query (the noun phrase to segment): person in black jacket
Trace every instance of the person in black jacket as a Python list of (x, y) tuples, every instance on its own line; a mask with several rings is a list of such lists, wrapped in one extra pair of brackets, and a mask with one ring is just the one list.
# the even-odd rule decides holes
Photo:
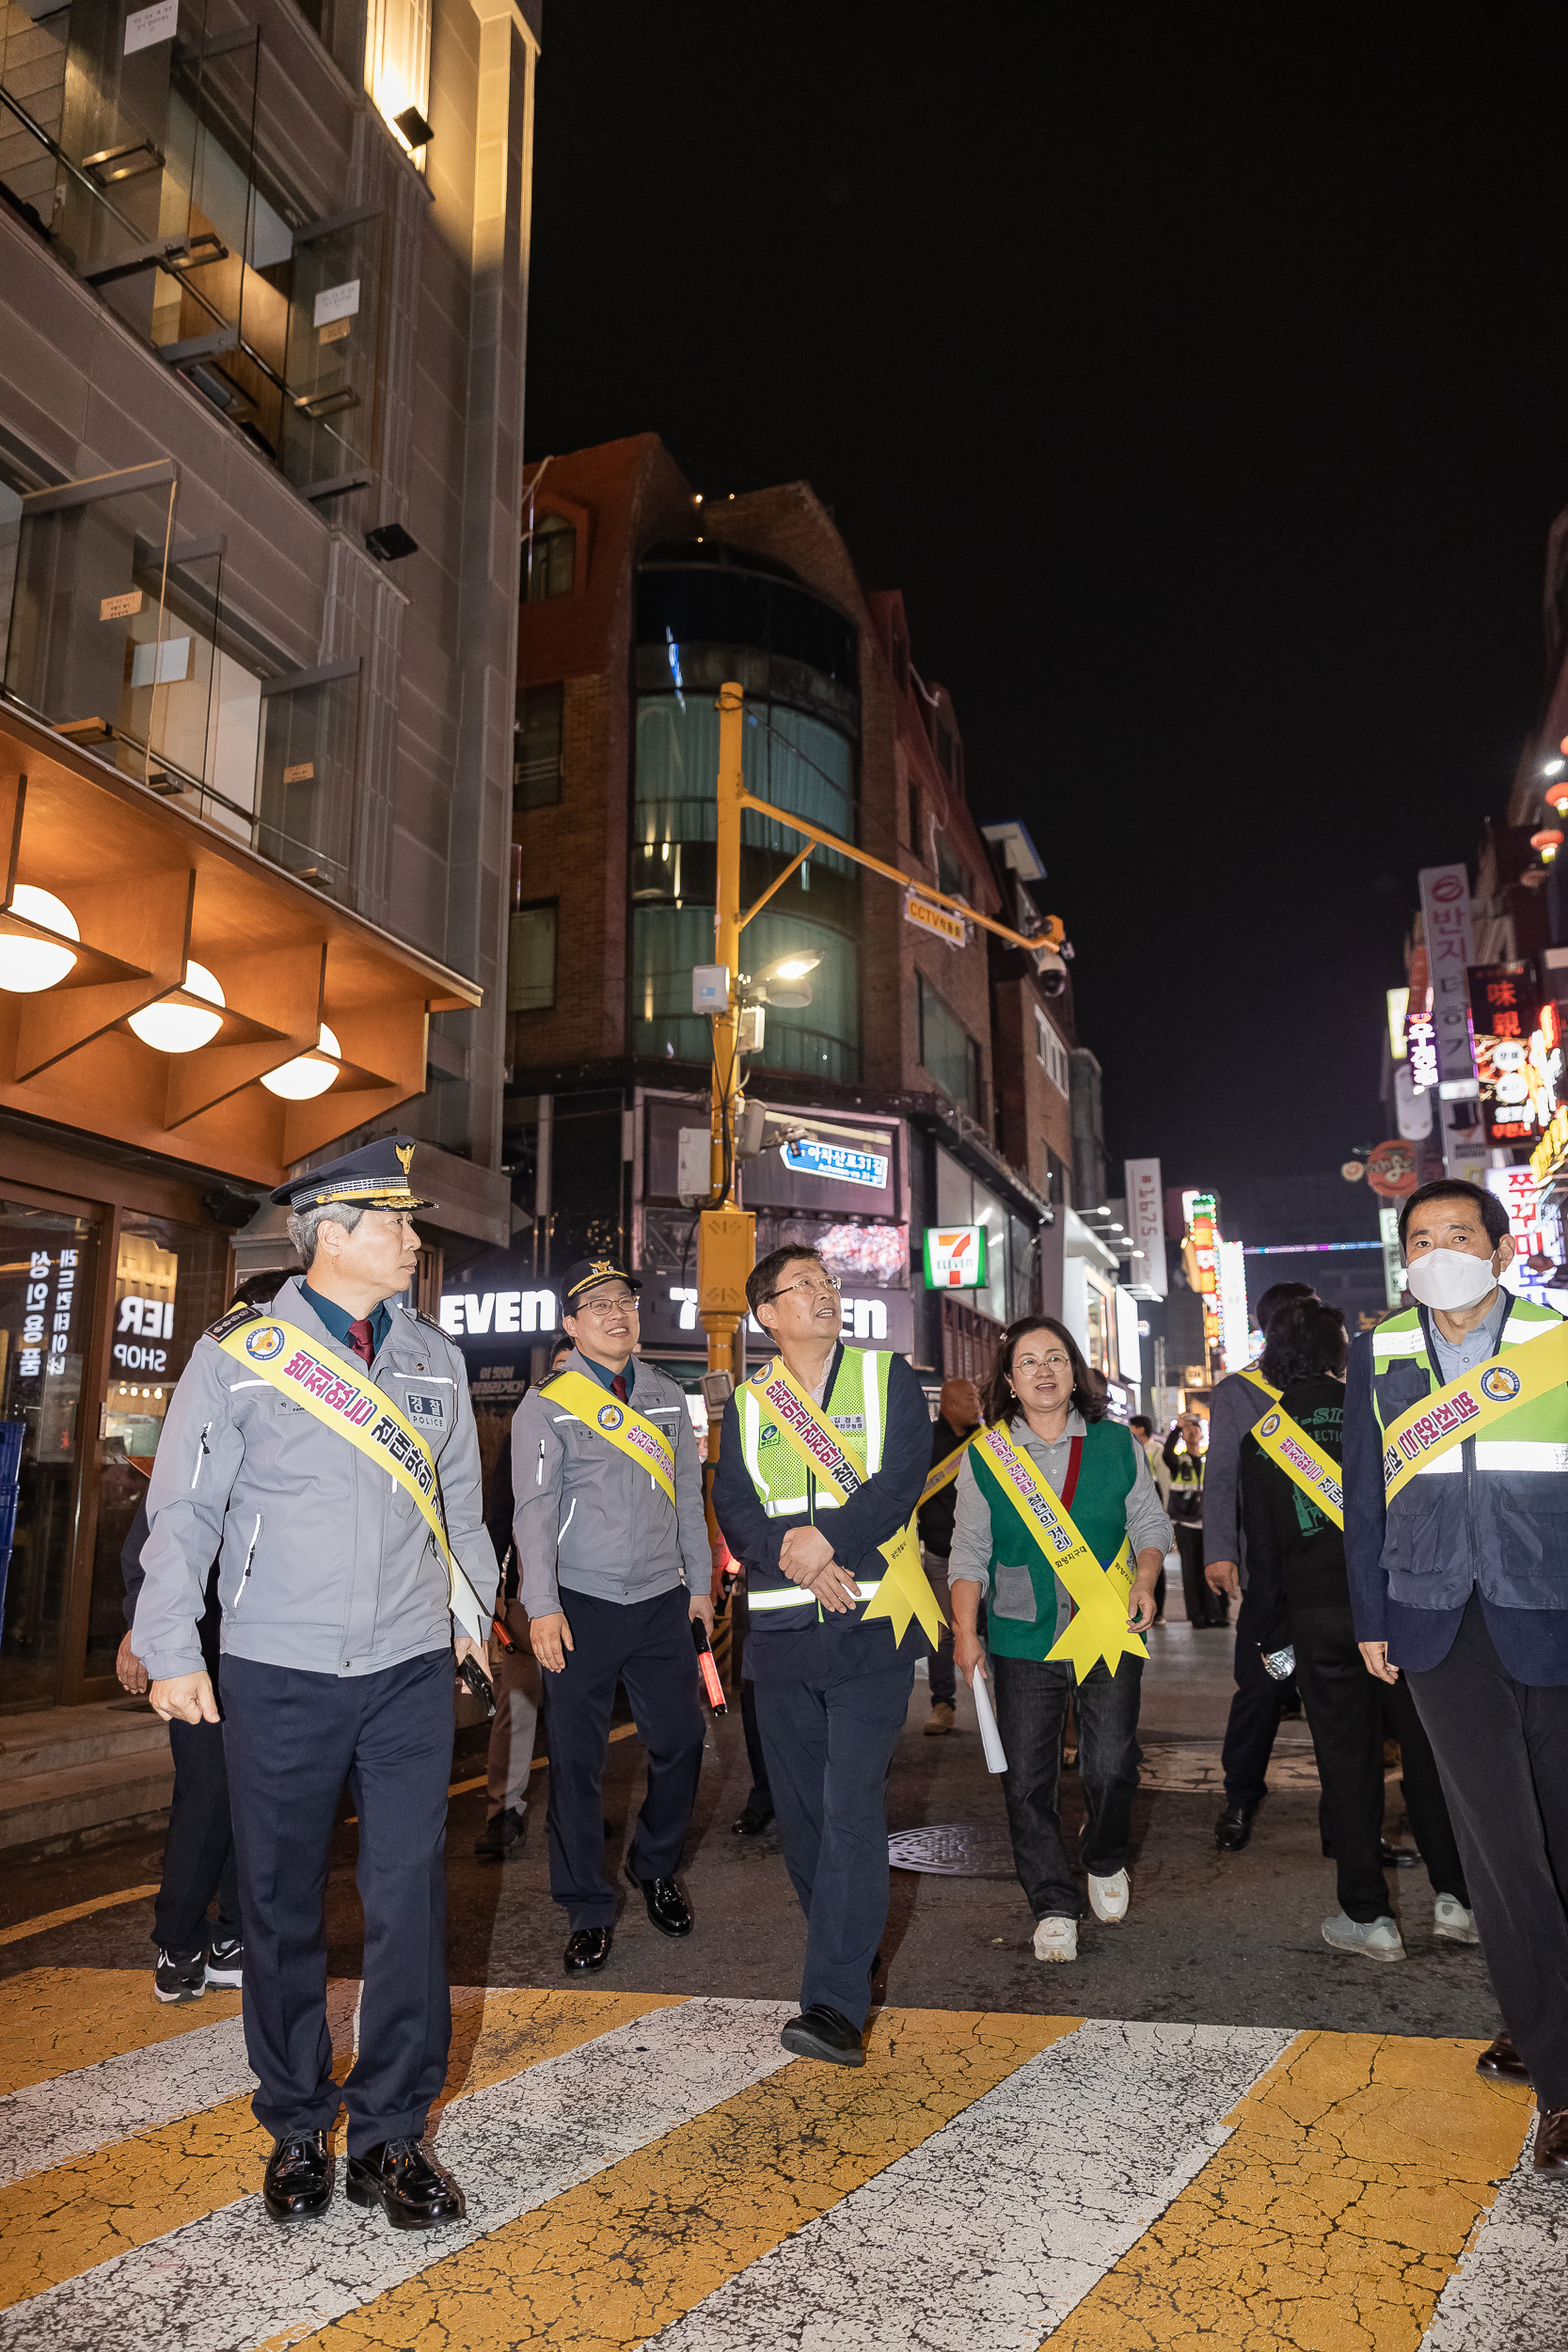
[[(952, 1475), (918, 1510), (917, 1525), (926, 1572), (945, 1620), (951, 1616), (947, 1575), (952, 1546), (959, 1451), (982, 1423), (980, 1391), (972, 1379), (955, 1378), (943, 1381), (938, 1417), (931, 1431), (931, 1469), (934, 1473), (943, 1463), (952, 1463)], [(956, 1722), (956, 1677), (952, 1624), (944, 1622), (937, 1653), (929, 1661), (930, 1710), (924, 1727), (927, 1737), (951, 1733)]]
[[(1324, 1920), (1322, 1932), (1331, 1948), (1389, 1963), (1405, 1956), (1400, 1929), (1391, 1913), (1381, 1862), (1385, 1793), (1383, 1749), (1386, 1724), (1402, 1747), (1404, 1798), (1413, 1832), (1434, 1893), (1434, 1933), (1464, 1944), (1477, 1941), (1463, 1868), (1431, 1746), (1403, 1680), (1386, 1691), (1366, 1673), (1356, 1644), (1346, 1569), (1343, 1533), (1262, 1446), (1253, 1431), (1241, 1447), (1241, 1505), (1249, 1576), (1248, 1609), (1259, 1650), (1266, 1659), (1293, 1645), (1296, 1674), (1323, 1786), (1323, 1825), (1336, 1861), (1340, 1915)], [(1333, 1462), (1341, 1462), (1347, 1334), (1340, 1311), (1314, 1298), (1286, 1306), (1272, 1319), (1260, 1369), (1280, 1393), (1279, 1406)]]

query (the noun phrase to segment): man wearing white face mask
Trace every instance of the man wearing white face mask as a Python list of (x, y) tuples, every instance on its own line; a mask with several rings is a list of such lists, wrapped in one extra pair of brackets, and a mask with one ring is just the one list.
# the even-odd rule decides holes
[(1500, 1287), (1497, 1279), (1514, 1258), (1506, 1212), (1496, 1197), (1464, 1181), (1443, 1180), (1415, 1191), (1400, 1216), (1410, 1290), (1418, 1303), (1355, 1342), (1348, 1372), (1344, 1424), (1345, 1549), (1355, 1629), (1369, 1672), (1391, 1683), (1402, 1669), (1438, 1763), (1483, 1948), (1506, 2026), (1477, 2064), (1483, 2074), (1533, 2081), (1538, 2100), (1535, 2169), (1568, 2178), (1568, 1322)]

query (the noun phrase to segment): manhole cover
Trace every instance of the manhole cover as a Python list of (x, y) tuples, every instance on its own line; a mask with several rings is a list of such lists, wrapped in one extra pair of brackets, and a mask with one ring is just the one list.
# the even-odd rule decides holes
[(891, 1867), (933, 1874), (1011, 1878), (1017, 1874), (1010, 1840), (1005, 1825), (945, 1824), (924, 1827), (895, 1834), (889, 1837), (889, 1859)]

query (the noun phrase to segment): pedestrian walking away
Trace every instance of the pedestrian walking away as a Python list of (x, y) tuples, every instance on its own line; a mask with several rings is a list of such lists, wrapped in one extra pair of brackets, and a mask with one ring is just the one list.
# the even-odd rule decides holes
[(924, 1568), (945, 1620), (937, 1649), (929, 1662), (930, 1710), (924, 1728), (927, 1737), (950, 1734), (955, 1724), (956, 1678), (947, 1579), (948, 1559), (951, 1552), (957, 1482), (964, 1451), (983, 1422), (980, 1392), (973, 1379), (952, 1378), (942, 1383), (938, 1416), (931, 1432), (931, 1464), (917, 1517)]
[(647, 1758), (647, 1789), (626, 1857), (626, 1875), (642, 1895), (652, 1926), (671, 1938), (690, 1933), (694, 1916), (676, 1877), (696, 1796), (705, 1736), (692, 1622), (712, 1632), (711, 1565), (696, 1443), (683, 1390), (651, 1366), (638, 1362), (638, 1283), (611, 1259), (574, 1263), (559, 1285), (563, 1324), (573, 1350), (557, 1375), (523, 1398), (513, 1422), (514, 1537), (532, 1652), (545, 1670), (543, 1697), (549, 1756), (547, 1822), (551, 1895), (568, 1916), (563, 1965), (569, 1975), (600, 1972), (610, 1958), (619, 1899), (606, 1871), (601, 1782), (617, 1682), (623, 1682)]
[[(135, 1636), (158, 1714), (189, 1726), (219, 1720), (198, 1634), (210, 1563), (218, 1558), (224, 1735), (245, 1946), (244, 2011), (247, 2058), (259, 2080), (253, 2111), (276, 2140), (263, 2179), (264, 2208), (277, 2222), (306, 2221), (327, 2209), (336, 2185), (330, 2136), (341, 2104), (348, 2108), (346, 2194), (404, 2230), (435, 2227), (462, 2217), (464, 2193), (422, 2142), (429, 2108), (445, 2078), (451, 2027), (445, 1960), (445, 1826), (452, 1740), (454, 1661), (482, 1667), (498, 1572), (482, 1515), (479, 1446), (462, 1355), (435, 1322), (397, 1300), (413, 1279), (419, 1254), (411, 1138), (390, 1136), (277, 1188), (304, 1272), (284, 1281), (267, 1315), (246, 1306), (222, 1318), (199, 1341), (173, 1395), (150, 1481)], [(346, 1781), (358, 1817), (358, 1886), (366, 1918), (356, 2059), (340, 2090), (327, 2026), (324, 1895), (340, 1796)]]
[(1412, 1828), (1433, 1888), (1434, 1935), (1459, 1944), (1478, 1941), (1463, 1868), (1431, 1745), (1403, 1678), (1387, 1690), (1366, 1674), (1356, 1645), (1346, 1574), (1339, 1489), (1347, 1337), (1341, 1313), (1313, 1297), (1276, 1309), (1259, 1369), (1276, 1401), (1242, 1445), (1242, 1504), (1249, 1579), (1243, 1618), (1264, 1658), (1292, 1650), (1323, 1790), (1323, 1826), (1336, 1863), (1339, 1913), (1323, 1922), (1323, 1940), (1334, 1949), (1386, 1962), (1405, 1956), (1384, 1873), (1386, 1698), (1402, 1748), (1403, 1792)]
[(1568, 2178), (1568, 1321), (1499, 1284), (1514, 1255), (1506, 1206), (1488, 1190), (1448, 1178), (1413, 1191), (1399, 1216), (1412, 1306), (1354, 1343), (1345, 1406), (1345, 1549), (1355, 1628), (1368, 1671), (1386, 1686), (1405, 1677), (1436, 1757), (1504, 2029), (1480, 2061), (1481, 2071), (1532, 2080), (1539, 2110), (1532, 2158), (1537, 2170)]
[[(972, 1685), (977, 1672), (994, 1681), (996, 1719), (1007, 1762), (1003, 1787), (1018, 1876), (1036, 1920), (1034, 1952), (1044, 1962), (1072, 1962), (1085, 1909), (1106, 1925), (1119, 1925), (1129, 1911), (1131, 1813), (1141, 1756), (1136, 1739), (1146, 1629), (1154, 1622), (1154, 1588), (1172, 1534), (1144, 1452), (1128, 1428), (1110, 1420), (1075, 1342), (1056, 1319), (1027, 1317), (1007, 1327), (985, 1398), (986, 1427), (959, 1470), (950, 1577), (958, 1668)], [(1080, 1849), (1089, 1885), (1085, 1903), (1061, 1838), (1059, 1787), (1063, 1735), (1069, 1698), (1077, 1708), (1079, 1773), (1087, 1814)], [(981, 1599), (987, 1612), (984, 1642), (976, 1629)]]
[(1206, 1470), (1206, 1433), (1202, 1417), (1193, 1411), (1180, 1415), (1164, 1444), (1162, 1456), (1172, 1480), (1167, 1511), (1173, 1525), (1173, 1543), (1180, 1558), (1184, 1606), (1189, 1624), (1196, 1629), (1215, 1629), (1228, 1624), (1228, 1600), (1223, 1593), (1214, 1593), (1205, 1581), (1203, 1571), (1203, 1492)]
[(840, 1288), (816, 1253), (793, 1247), (768, 1254), (747, 1278), (747, 1303), (776, 1351), (726, 1404), (712, 1499), (724, 1539), (747, 1569), (751, 1620), (747, 1647), (782, 1850), (808, 1927), (799, 2015), (782, 2029), (785, 2047), (842, 2066), (863, 2064), (863, 2032), (889, 1898), (885, 1788), (894, 1747), (907, 1719), (917, 1655), (932, 1646), (942, 1621), (919, 1560), (913, 1518), (931, 1464), (931, 1424), (921, 1387), (901, 1355), (843, 1345)]
[[(1251, 1839), (1253, 1819), (1267, 1793), (1267, 1771), (1289, 1684), (1272, 1677), (1262, 1666), (1256, 1604), (1249, 1604), (1240, 1496), (1241, 1450), (1247, 1434), (1275, 1401), (1273, 1386), (1258, 1365), (1224, 1377), (1213, 1390), (1203, 1478), (1202, 1527), (1205, 1584), (1224, 1604), (1237, 1603), (1233, 1671), (1235, 1684), (1222, 1750), (1225, 1801), (1215, 1826), (1215, 1843), (1222, 1851), (1241, 1851)], [(1286, 1307), (1317, 1296), (1308, 1284), (1284, 1281), (1266, 1288), (1257, 1302), (1256, 1318), (1266, 1342), (1274, 1315)]]

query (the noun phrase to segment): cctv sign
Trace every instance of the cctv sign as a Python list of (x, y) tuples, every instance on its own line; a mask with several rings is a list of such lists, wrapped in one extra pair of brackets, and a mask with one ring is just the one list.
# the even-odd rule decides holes
[(927, 1286), (939, 1288), (982, 1288), (987, 1281), (985, 1228), (976, 1226), (955, 1229), (927, 1229), (925, 1235), (925, 1279)]

